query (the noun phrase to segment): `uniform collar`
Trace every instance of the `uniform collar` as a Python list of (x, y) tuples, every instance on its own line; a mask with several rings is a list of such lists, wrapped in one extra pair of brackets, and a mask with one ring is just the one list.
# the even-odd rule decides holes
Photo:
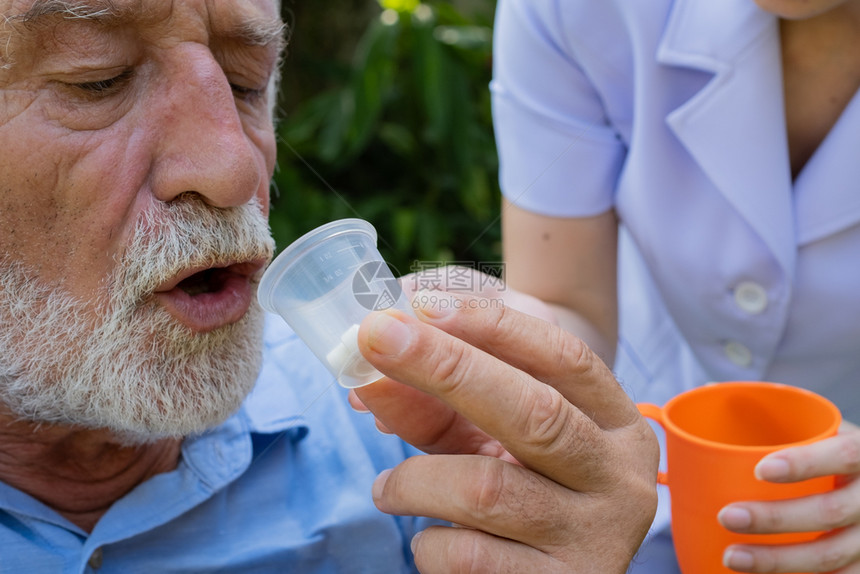
[(666, 117), (669, 127), (722, 195), (746, 220), (772, 252), (788, 275), (793, 274), (796, 251), (791, 178), (786, 135), (778, 19), (759, 9), (752, 0), (676, 0), (658, 49), (657, 60), (666, 66), (700, 70), (713, 76), (705, 86)]
[(763, 34), (770, 34), (777, 22), (776, 17), (759, 9), (752, 0), (722, 0), (716, 3), (705, 0), (676, 0), (672, 7), (658, 51), (658, 60), (663, 63), (700, 69), (716, 73), (730, 68), (738, 57), (743, 52)]
[(837, 122), (795, 180), (794, 194), (797, 217), (797, 245), (802, 246), (837, 233), (860, 223), (860, 165), (857, 150), (860, 150), (860, 91), (857, 91)]

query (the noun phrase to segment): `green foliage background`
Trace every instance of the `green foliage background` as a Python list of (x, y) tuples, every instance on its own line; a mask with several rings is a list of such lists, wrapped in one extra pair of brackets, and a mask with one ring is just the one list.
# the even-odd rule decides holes
[(382, 255), (401, 274), (409, 272), (415, 261), (491, 262), (500, 260), (499, 200), (496, 151), (492, 133), (489, 90), (494, 0), (337, 0), (284, 0), (284, 16), (292, 29), (291, 47), (283, 68), (279, 128), (279, 160), (274, 182), (271, 223), (279, 249), (321, 223), (345, 217), (364, 217), (377, 228)]

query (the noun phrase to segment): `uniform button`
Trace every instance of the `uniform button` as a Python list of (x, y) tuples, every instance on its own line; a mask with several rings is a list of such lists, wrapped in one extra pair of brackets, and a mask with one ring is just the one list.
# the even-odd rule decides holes
[(749, 314), (758, 314), (763, 312), (766, 308), (768, 304), (768, 298), (767, 293), (761, 285), (748, 281), (738, 283), (734, 290), (734, 299), (738, 307)]
[(734, 364), (741, 367), (748, 367), (752, 364), (753, 356), (751, 351), (744, 345), (736, 341), (729, 341), (724, 346), (724, 350), (727, 357)]
[(97, 570), (102, 567), (103, 561), (103, 553), (102, 548), (99, 547), (92, 553), (88, 561), (88, 565), (95, 570)]

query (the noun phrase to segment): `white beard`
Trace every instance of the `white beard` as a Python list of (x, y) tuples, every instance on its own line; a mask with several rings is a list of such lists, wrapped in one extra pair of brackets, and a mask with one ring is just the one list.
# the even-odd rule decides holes
[(254, 383), (261, 364), (263, 311), (255, 301), (241, 321), (206, 333), (195, 333), (184, 326), (153, 300), (154, 289), (184, 269), (271, 257), (274, 244), (259, 203), (228, 209), (212, 208), (191, 194), (168, 204), (158, 203), (139, 219), (131, 243), (95, 302), (77, 300), (57, 288), (35, 282), (25, 265), (7, 262), (0, 265), (0, 401), (19, 418), (39, 424), (56, 424), (113, 431), (119, 440), (130, 445), (200, 432), (225, 420), (236, 411)]

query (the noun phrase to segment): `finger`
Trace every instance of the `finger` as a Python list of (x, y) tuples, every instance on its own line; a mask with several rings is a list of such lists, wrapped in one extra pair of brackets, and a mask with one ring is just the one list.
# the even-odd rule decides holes
[(828, 535), (809, 543), (780, 546), (765, 546), (737, 545), (729, 547), (726, 551), (723, 558), (725, 566), (739, 572), (773, 573), (820, 572), (837, 572), (841, 574), (858, 573), (857, 563), (860, 558), (860, 528), (856, 526)]
[(465, 528), (436, 526), (427, 529), (414, 537), (412, 545), (416, 566), (422, 574), (449, 574), (453, 572), (467, 572), (473, 574), (518, 574), (524, 572), (560, 573), (569, 571), (555, 559), (542, 552), (514, 541), (496, 537), (480, 531)]
[[(369, 414), (371, 411), (358, 396), (355, 391), (355, 389), (351, 389), (348, 395), (348, 401), (351, 407), (357, 412), (364, 414)], [(385, 434), (395, 434), (389, 428), (376, 417), (374, 417), (375, 427), (381, 432)]]
[(840, 426), (839, 432), (844, 433), (855, 432), (860, 431), (860, 427), (857, 425), (849, 421), (843, 420)]
[(348, 402), (353, 409), (357, 412), (362, 413), (371, 413), (370, 409), (368, 408), (357, 394), (355, 389), (351, 389), (348, 394)]
[(821, 476), (855, 474), (860, 473), (860, 432), (849, 432), (808, 445), (782, 450), (764, 457), (755, 468), (757, 478), (773, 482), (794, 482)]
[(384, 427), (386, 432), (394, 433), (410, 444), (429, 453), (470, 454), (481, 454), (491, 456), (503, 456), (503, 449), (499, 444), (462, 417), (441, 400), (422, 391), (397, 382), (389, 378), (385, 378), (372, 384), (354, 390), (355, 400), (373, 412), (377, 419), (377, 427)]
[(418, 294), (413, 300), (413, 307), (421, 319), (475, 346), (529, 374), (539, 380), (554, 387), (569, 401), (593, 416), (598, 425), (605, 429), (627, 426), (640, 415), (608, 368), (579, 338), (552, 324), (494, 301), (439, 292), (425, 292)]
[[(388, 376), (439, 398), (498, 442), (519, 461), (566, 485), (602, 490), (611, 471), (617, 470), (610, 459), (614, 452), (597, 426), (553, 389), (537, 381), (523, 372), (458, 339), (403, 313), (389, 311), (373, 314), (363, 322), (359, 334), (359, 345), (365, 357)], [(493, 328), (482, 325), (475, 328), (491, 333)], [(589, 372), (584, 378), (593, 378)]]
[[(573, 497), (568, 490), (538, 474), (512, 464), (490, 457), (466, 455), (428, 455), (409, 458), (390, 472), (381, 474), (373, 488), (374, 501), (379, 509), (390, 514), (426, 516), (445, 520), (484, 531), (497, 536), (517, 540), (548, 552), (559, 551), (562, 547), (547, 546), (547, 541), (559, 540), (558, 532), (575, 532), (571, 525), (576, 525), (575, 516), (592, 502), (586, 495)], [(589, 521), (583, 521), (582, 528), (593, 528)]]
[[(656, 499), (650, 508), (630, 503), (630, 498), (638, 495), (625, 489), (609, 496), (573, 492), (542, 476), (515, 465), (488, 457), (456, 455), (429, 455), (410, 458), (379, 477), (373, 487), (374, 500), (379, 508), (387, 513), (431, 516), (480, 530), (490, 535), (523, 543), (568, 565), (564, 572), (624, 572), (652, 520)], [(538, 567), (542, 562), (536, 562), (529, 567), (510, 556), (512, 563), (518, 565), (517, 572), (554, 572)], [(613, 544), (607, 544), (607, 534), (613, 531)], [(626, 528), (636, 523), (642, 528)], [(649, 493), (642, 491), (642, 499)]]
[(766, 502), (745, 502), (728, 505), (720, 511), (718, 517), (723, 526), (735, 532), (760, 534), (764, 533), (809, 532), (835, 529), (860, 522), (860, 481), (856, 480), (843, 487), (826, 493), (789, 500)]

